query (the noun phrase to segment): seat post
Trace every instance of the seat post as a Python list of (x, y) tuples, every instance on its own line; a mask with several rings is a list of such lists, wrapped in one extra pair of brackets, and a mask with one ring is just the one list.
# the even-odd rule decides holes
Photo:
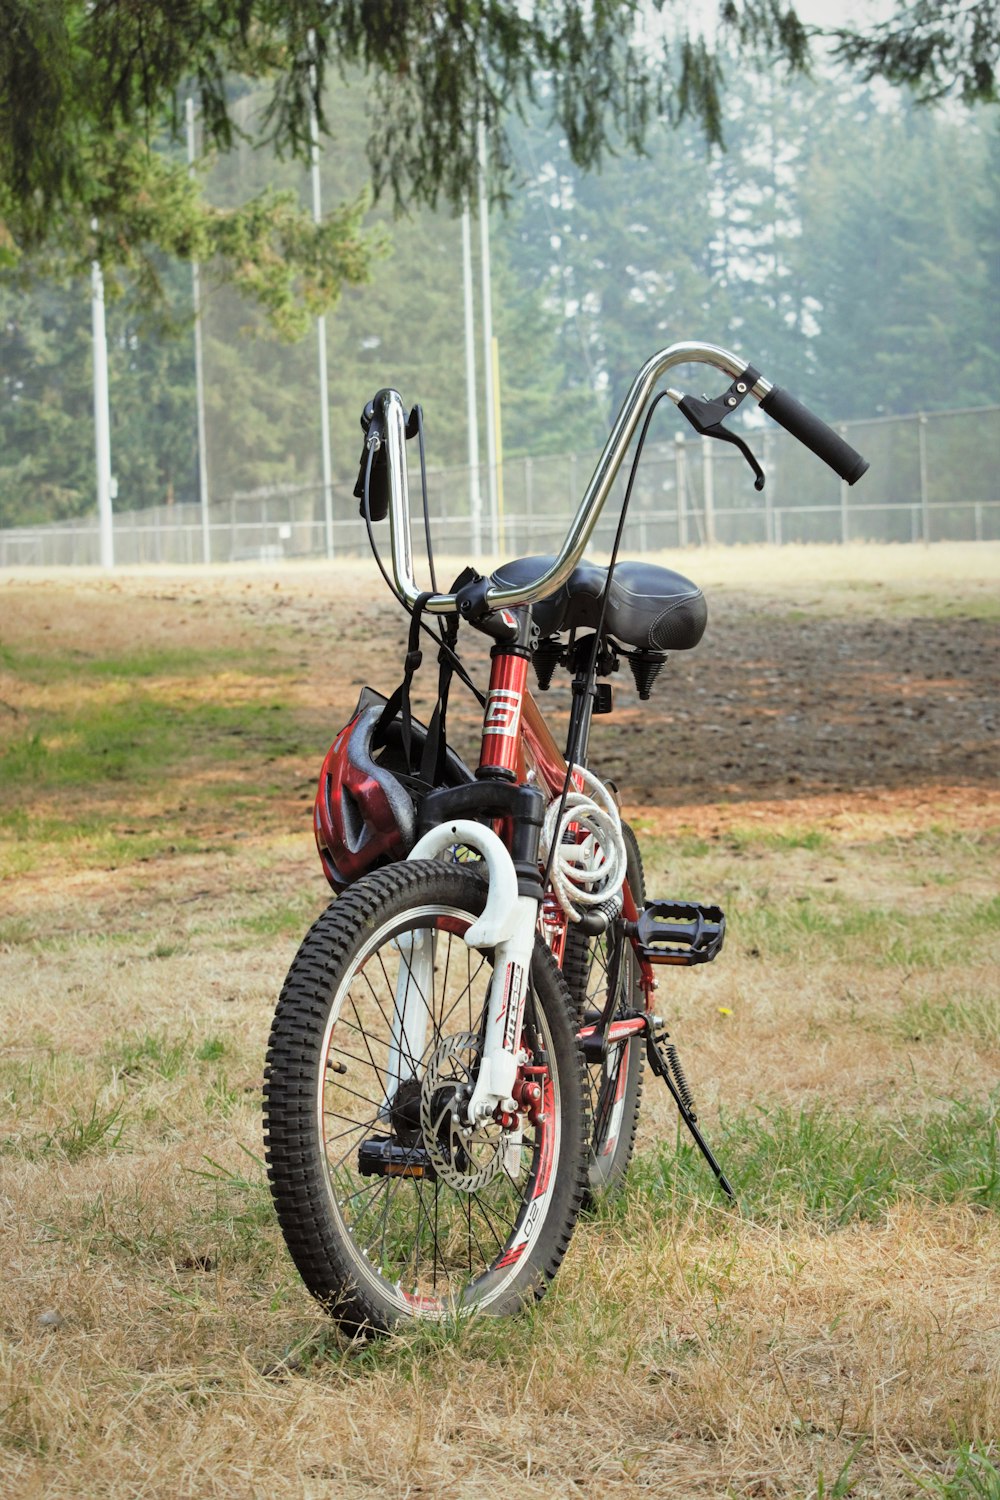
[(586, 667), (581, 665), (577, 667), (572, 682), (572, 699), (565, 754), (567, 763), (586, 768), (589, 749), (589, 737), (592, 720), (596, 688)]

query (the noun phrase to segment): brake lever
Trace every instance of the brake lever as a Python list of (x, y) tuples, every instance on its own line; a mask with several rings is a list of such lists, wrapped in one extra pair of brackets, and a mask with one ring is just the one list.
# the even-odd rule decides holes
[(765, 475), (750, 447), (742, 437), (723, 426), (723, 419), (739, 406), (759, 377), (758, 372), (749, 366), (720, 397), (714, 399), (683, 396), (670, 392), (680, 411), (699, 434), (726, 442), (738, 448), (753, 471), (755, 491), (763, 490), (765, 483)]

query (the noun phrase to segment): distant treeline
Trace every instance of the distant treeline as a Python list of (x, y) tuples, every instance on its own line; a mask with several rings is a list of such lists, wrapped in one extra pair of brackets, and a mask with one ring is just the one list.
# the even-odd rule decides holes
[[(793, 81), (743, 74), (728, 85), (725, 152), (708, 150), (697, 127), (655, 130), (641, 159), (624, 151), (599, 174), (581, 175), (558, 138), (528, 122), (518, 128), (516, 147), (523, 180), (505, 210), (491, 215), (494, 325), (499, 342), (506, 454), (597, 450), (635, 370), (654, 349), (677, 339), (703, 338), (735, 348), (832, 420), (996, 402), (1000, 384), (1000, 134), (996, 112), (919, 109), (897, 94), (823, 78)], [(427, 212), (402, 221), (375, 207), (387, 243), (367, 287), (349, 290), (328, 320), (335, 477), (346, 480), (357, 462), (360, 408), (377, 387), (391, 383), (424, 406), (431, 463), (466, 462), (465, 370), (459, 221)], [(85, 514), (95, 503), (89, 286), (19, 288), (0, 281), (0, 526)], [(291, 346), (262, 335), (261, 322), (206, 270), (205, 357), (209, 479), (213, 499), (267, 485), (315, 481), (320, 469), (316, 342), (312, 335)], [(189, 270), (163, 265), (177, 319), (172, 329), (150, 327), (125, 298), (108, 307), (113, 466), (121, 508), (132, 509), (197, 496), (196, 415)], [(330, 103), (337, 145), (322, 157), (324, 207), (330, 210), (364, 186), (365, 92), (343, 86)], [(309, 188), (302, 169), (239, 148), (213, 166), (212, 190), (222, 204), (272, 183)]]

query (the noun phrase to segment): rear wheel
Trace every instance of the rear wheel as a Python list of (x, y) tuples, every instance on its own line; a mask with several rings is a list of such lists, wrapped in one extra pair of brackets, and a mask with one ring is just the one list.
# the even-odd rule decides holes
[(265, 1145), (271, 1188), (286, 1244), (310, 1292), (350, 1330), (385, 1330), (410, 1317), (438, 1318), (465, 1306), (505, 1315), (542, 1292), (563, 1258), (585, 1189), (585, 1153), (589, 1130), (581, 1065), (565, 983), (543, 945), (537, 943), (521, 1038), (532, 1080), (542, 1085), (542, 1107), (510, 1131), (491, 1121), (469, 1133), (459, 1112), (477, 1078), (493, 954), (468, 948), (463, 935), (483, 909), (488, 887), (472, 872), (430, 860), (399, 863), (360, 879), (321, 916), (302, 943), (280, 996), (271, 1032), (265, 1083)]
[[(588, 1166), (588, 1196), (616, 1194), (622, 1187), (634, 1149), (641, 1098), (645, 1039), (638, 1035), (610, 1046), (604, 1061), (586, 1065), (592, 1124)], [(638, 961), (630, 943), (623, 937), (620, 920), (598, 938), (589, 938), (569, 925), (562, 971), (582, 1022), (602, 1015), (607, 1001), (609, 980), (617, 959), (618, 969), (614, 1007), (614, 1016), (646, 1008)], [(627, 879), (635, 904), (641, 909), (645, 899), (644, 876), (640, 851), (632, 828), (622, 822), (627, 858)]]

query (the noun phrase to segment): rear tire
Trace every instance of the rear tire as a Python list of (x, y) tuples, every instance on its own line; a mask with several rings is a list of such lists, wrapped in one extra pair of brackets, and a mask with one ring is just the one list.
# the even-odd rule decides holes
[(522, 1115), (522, 1145), (490, 1122), (467, 1140), (454, 1122), (454, 1093), (474, 1081), (492, 969), (492, 953), (468, 948), (462, 935), (483, 909), (488, 887), (475, 873), (435, 861), (401, 862), (359, 879), (319, 918), (302, 943), (278, 1000), (267, 1057), (264, 1111), (265, 1151), (272, 1194), (287, 1247), (309, 1291), (349, 1332), (385, 1331), (410, 1318), (439, 1318), (472, 1307), (503, 1316), (544, 1293), (569, 1243), (585, 1187), (589, 1124), (582, 1067), (566, 985), (543, 944), (536, 944), (521, 1040), (545, 1092), (544, 1118), (533, 1125)]
[[(586, 1065), (592, 1129), (588, 1159), (588, 1203), (599, 1197), (615, 1197), (622, 1188), (634, 1149), (641, 1100), (645, 1041), (641, 1035), (612, 1046), (603, 1062)], [(569, 925), (562, 972), (581, 1019), (603, 1011), (606, 1003), (609, 971), (616, 945), (623, 944), (614, 1015), (645, 1009), (645, 997), (640, 981), (639, 964), (631, 944), (624, 938), (619, 919), (599, 938), (588, 938)], [(627, 858), (627, 881), (637, 907), (641, 909), (646, 898), (641, 852), (632, 828), (622, 822)]]

